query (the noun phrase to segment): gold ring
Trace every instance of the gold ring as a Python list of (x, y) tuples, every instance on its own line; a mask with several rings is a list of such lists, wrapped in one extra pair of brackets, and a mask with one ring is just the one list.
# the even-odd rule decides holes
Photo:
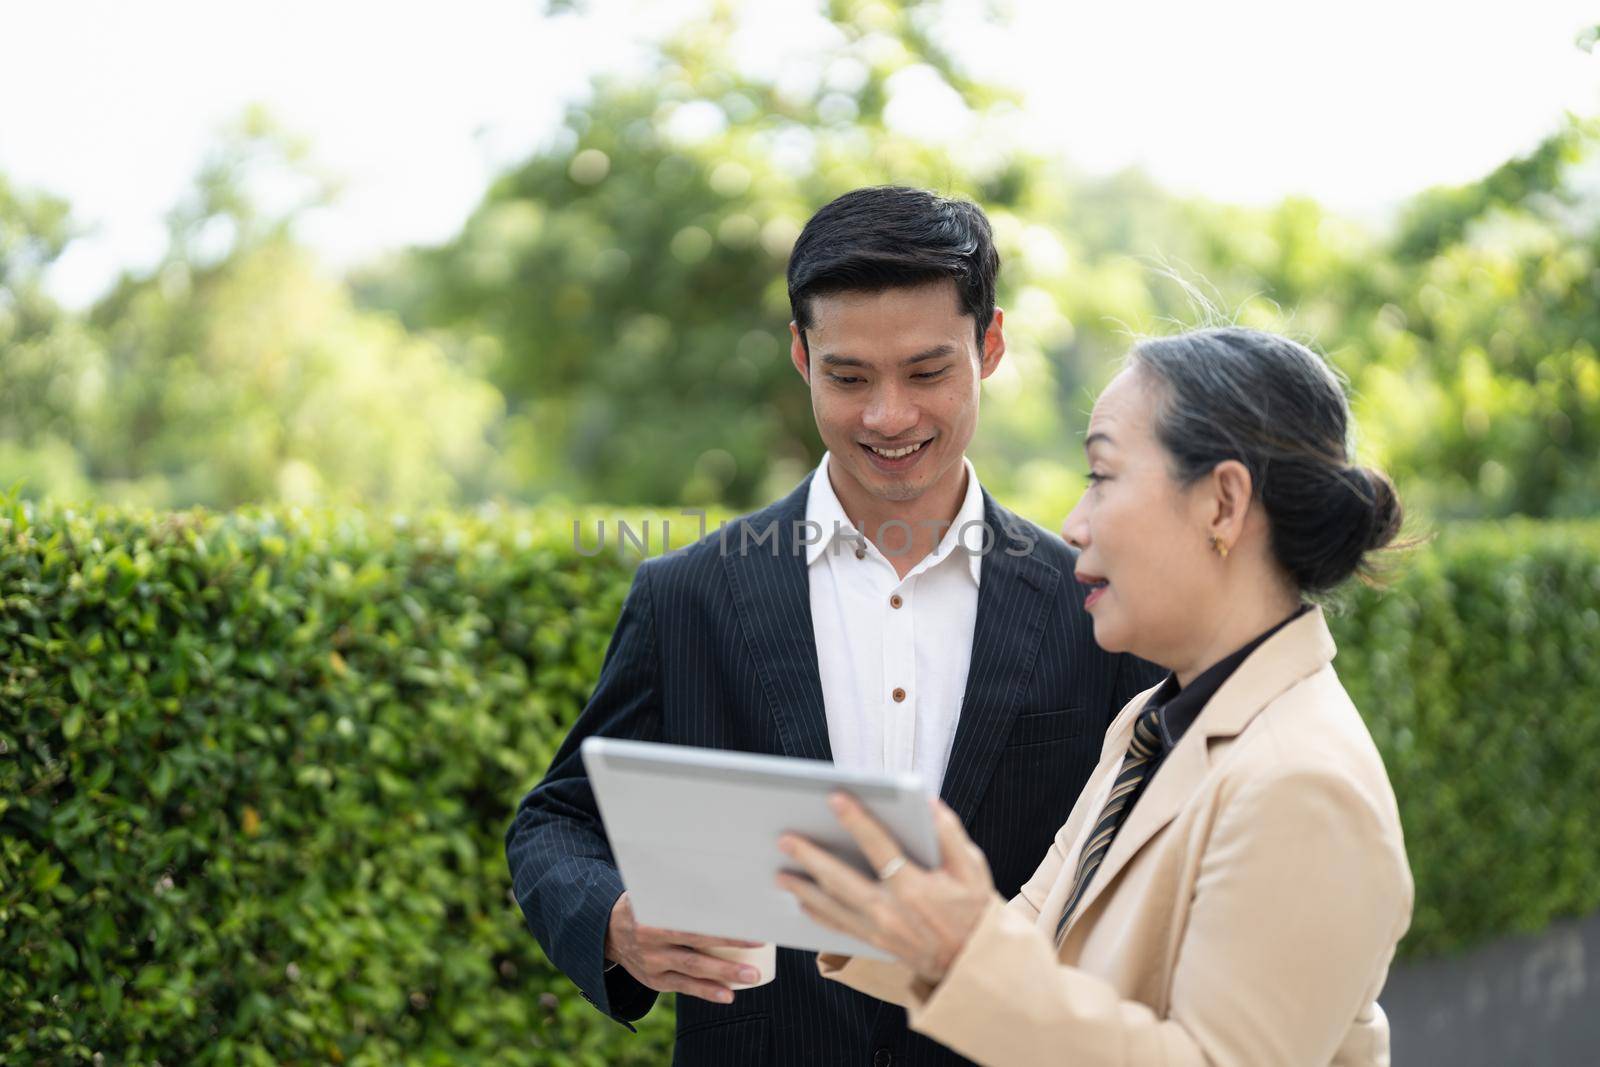
[(896, 856), (886, 863), (882, 868), (877, 871), (877, 877), (879, 881), (887, 881), (902, 869), (908, 863), (904, 854)]

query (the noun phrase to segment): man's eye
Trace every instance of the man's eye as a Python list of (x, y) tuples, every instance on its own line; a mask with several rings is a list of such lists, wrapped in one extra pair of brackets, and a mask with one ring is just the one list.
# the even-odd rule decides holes
[(1085, 476), (1091, 484), (1095, 484), (1107, 480), (1107, 476), (1097, 472), (1091, 471)]
[(945, 374), (945, 368), (940, 370), (927, 372), (920, 372), (913, 375), (914, 379), (925, 381), (930, 381), (935, 380), (941, 377)]
[(845, 385), (858, 384), (862, 379), (857, 377), (843, 376), (831, 374), (828, 376), (830, 381), (836, 384)]

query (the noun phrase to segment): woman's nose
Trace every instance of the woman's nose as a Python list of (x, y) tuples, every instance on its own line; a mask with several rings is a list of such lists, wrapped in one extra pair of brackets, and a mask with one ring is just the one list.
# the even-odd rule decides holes
[(1084, 513), (1082, 498), (1069, 513), (1063, 523), (1061, 534), (1066, 542), (1081, 551), (1088, 546), (1088, 528)]

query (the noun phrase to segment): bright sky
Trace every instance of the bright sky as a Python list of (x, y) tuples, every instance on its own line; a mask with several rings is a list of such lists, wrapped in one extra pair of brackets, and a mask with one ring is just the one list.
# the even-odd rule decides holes
[[(596, 69), (627, 69), (638, 62), (635, 42), (697, 9), (706, 0), (593, 0), (585, 17), (543, 18), (537, 0), (458, 0), (451, 4), (363, 0), (229, 0), (55, 0), (7, 7), (5, 61), (0, 66), (0, 170), (18, 183), (65, 195), (92, 233), (73, 246), (52, 276), (52, 288), (71, 305), (97, 297), (120, 268), (148, 266), (164, 249), (163, 217), (187, 188), (212, 131), (256, 101), (312, 142), (317, 157), (346, 179), (344, 199), (304, 233), (335, 264), (348, 265), (388, 248), (446, 239), (461, 223), (496, 171), (532, 151)], [(1600, 113), (1600, 57), (1574, 47), (1577, 31), (1600, 20), (1583, 0), (1529, 0), (1513, 5), (1442, 5), (1395, 0), (1302, 4), (1273, 0), (1121, 0), (1010, 0), (1011, 14), (999, 28), (961, 17), (943, 32), (977, 73), (1023, 92), (1028, 134), (1094, 172), (1139, 163), (1172, 187), (1230, 201), (1263, 202), (1298, 192), (1368, 217), (1427, 185), (1470, 180), (1554, 130), (1565, 110)], [(818, 58), (803, 51), (827, 35), (805, 31), (802, 0), (757, 0), (774, 69), (814, 67)], [(896, 112), (907, 127), (949, 131), (939, 98), (908, 81), (908, 98)], [(747, 61), (765, 64), (757, 34)]]

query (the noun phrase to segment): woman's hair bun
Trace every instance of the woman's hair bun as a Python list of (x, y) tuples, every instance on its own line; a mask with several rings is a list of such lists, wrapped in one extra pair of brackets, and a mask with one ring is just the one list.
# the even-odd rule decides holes
[[(1280, 507), (1274, 523), (1274, 542), (1279, 555), (1303, 590), (1316, 593), (1334, 588), (1354, 574), (1370, 580), (1377, 575), (1369, 557), (1395, 540), (1403, 522), (1402, 508), (1392, 480), (1382, 471), (1368, 467), (1324, 468), (1326, 477), (1319, 478), (1314, 467), (1296, 472), (1306, 480), (1305, 493), (1275, 493), (1281, 502), (1285, 497), (1297, 498), (1297, 507)], [(1321, 507), (1308, 506), (1320, 497)]]
[(1374, 468), (1358, 468), (1369, 484), (1372, 492), (1372, 525), (1365, 551), (1370, 552), (1381, 550), (1391, 544), (1399, 535), (1403, 522), (1403, 509), (1393, 482), (1385, 473)]

